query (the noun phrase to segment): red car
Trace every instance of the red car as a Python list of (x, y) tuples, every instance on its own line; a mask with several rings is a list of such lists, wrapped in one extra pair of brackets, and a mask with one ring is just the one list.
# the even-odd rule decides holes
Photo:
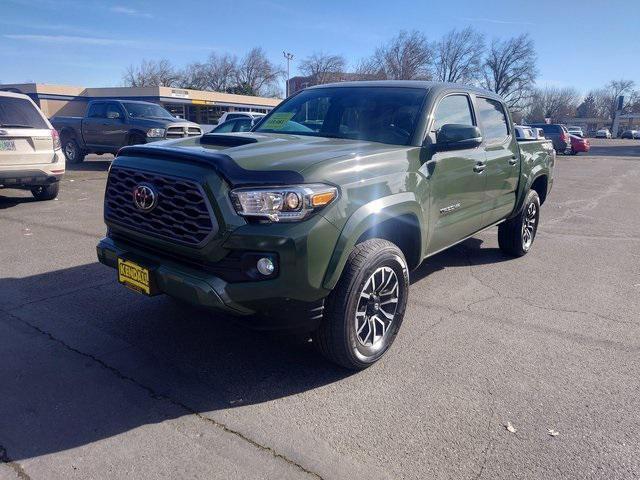
[(571, 155), (575, 155), (579, 152), (589, 152), (590, 148), (590, 144), (588, 139), (584, 138), (574, 135), (570, 135), (571, 143)]

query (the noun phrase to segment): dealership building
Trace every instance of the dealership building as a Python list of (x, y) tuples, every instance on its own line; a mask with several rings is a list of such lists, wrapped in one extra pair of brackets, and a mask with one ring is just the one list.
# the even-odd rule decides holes
[(281, 99), (232, 94), (217, 92), (164, 87), (121, 87), (91, 88), (31, 83), (22, 84), (0, 84), (0, 90), (10, 91), (29, 95), (48, 118), (58, 115), (83, 116), (89, 100), (109, 98), (127, 100), (141, 100), (160, 104), (175, 116), (205, 125), (215, 124), (220, 116), (226, 111), (241, 111), (266, 113), (280, 103)]

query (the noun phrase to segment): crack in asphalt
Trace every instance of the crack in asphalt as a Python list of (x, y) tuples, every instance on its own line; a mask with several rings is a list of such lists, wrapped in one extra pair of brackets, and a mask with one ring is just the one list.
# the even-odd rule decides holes
[(0, 445), (0, 464), (5, 464), (15, 472), (19, 479), (24, 480), (31, 480), (31, 478), (20, 464), (11, 459), (7, 452), (6, 448)]
[(45, 297), (38, 298), (18, 305), (13, 305), (7, 310), (2, 310), (8, 313), (10, 313), (15, 310), (18, 310), (26, 306), (32, 305), (37, 303), (54, 299), (69, 295), (83, 291), (98, 288), (112, 284), (113, 284), (113, 280), (110, 280), (87, 286), (86, 285), (78, 288), (64, 291), (57, 294)]
[(478, 480), (480, 479), (486, 467), (488, 459), (488, 455), (491, 448), (493, 436), (492, 431), (491, 425), (493, 418), (495, 414), (495, 409), (493, 393), (489, 385), (490, 384), (488, 376), (484, 378), (487, 382), (487, 392), (489, 396), (489, 414), (487, 424), (487, 429), (486, 433), (487, 441), (486, 445), (482, 452), (482, 462), (478, 474), (474, 478)]
[[(89, 353), (84, 352), (68, 344), (47, 331), (14, 314), (0, 309), (0, 311), (14, 319), (17, 320), (68, 350), (91, 360), (110, 372), (120, 379), (131, 383), (146, 392), (153, 400), (163, 400), (193, 415), (199, 419), (237, 437), (262, 451), (266, 452), (305, 473), (318, 479), (323, 480), (321, 475), (305, 467), (270, 447), (262, 444), (239, 431), (234, 429), (223, 423), (206, 416), (182, 402), (167, 395), (156, 392), (153, 388), (147, 386), (141, 383), (134, 378), (123, 373), (116, 368), (108, 364), (99, 358)], [(4, 451), (6, 455), (6, 450), (0, 448), (0, 456)], [(30, 480), (28, 476), (23, 476), (23, 480)], [(11, 466), (13, 463), (5, 462)]]

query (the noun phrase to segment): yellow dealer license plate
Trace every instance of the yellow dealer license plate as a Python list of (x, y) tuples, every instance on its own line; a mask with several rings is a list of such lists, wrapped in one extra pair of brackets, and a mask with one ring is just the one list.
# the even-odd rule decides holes
[(151, 271), (147, 268), (139, 265), (129, 260), (118, 258), (118, 279), (120, 283), (137, 292), (149, 295), (154, 295), (155, 291)]

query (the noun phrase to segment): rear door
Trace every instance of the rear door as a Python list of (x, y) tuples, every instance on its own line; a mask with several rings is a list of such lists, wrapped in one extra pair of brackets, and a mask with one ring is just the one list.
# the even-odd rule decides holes
[(35, 105), (29, 99), (10, 96), (0, 96), (0, 168), (4, 165), (24, 165), (50, 163), (53, 159), (54, 154), (53, 139), (50, 126)]
[[(467, 149), (436, 152), (423, 165), (420, 170), (429, 180), (431, 204), (429, 208), (431, 235), (427, 249), (428, 253), (433, 253), (447, 247), (472, 234), (481, 228), (482, 214), (486, 206), (484, 164), (485, 166), (485, 154), (482, 148)], [(471, 99), (466, 93), (456, 93), (444, 97), (437, 103), (433, 115), (434, 120), (429, 133), (432, 143), (436, 143), (439, 130), (443, 125), (454, 124), (477, 125), (471, 105)]]
[(476, 111), (483, 136), (483, 143), (486, 156), (486, 167), (485, 171), (486, 179), (487, 208), (482, 221), (484, 227), (505, 218), (513, 209), (516, 201), (516, 192), (520, 170), (518, 145), (509, 122), (505, 107), (500, 101), (482, 97), (476, 97)]

